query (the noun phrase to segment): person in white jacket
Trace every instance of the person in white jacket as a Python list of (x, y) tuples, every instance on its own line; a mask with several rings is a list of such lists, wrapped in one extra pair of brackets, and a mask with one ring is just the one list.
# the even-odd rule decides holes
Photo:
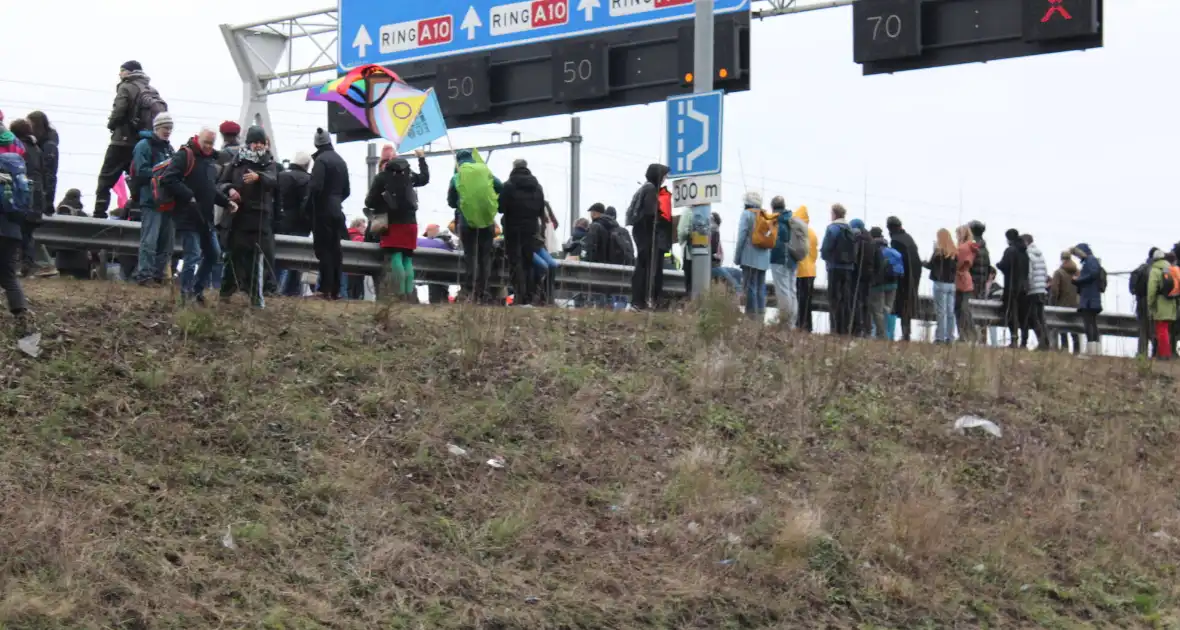
[(1044, 310), (1048, 293), (1050, 279), (1047, 264), (1041, 251), (1035, 246), (1033, 237), (1027, 233), (1020, 237), (1026, 243), (1029, 262), (1028, 292), (1022, 297), (1026, 304), (1021, 310), (1026, 315), (1021, 325), (1021, 347), (1028, 348), (1030, 328), (1035, 331), (1039, 350), (1047, 351), (1052, 348), (1047, 332)]

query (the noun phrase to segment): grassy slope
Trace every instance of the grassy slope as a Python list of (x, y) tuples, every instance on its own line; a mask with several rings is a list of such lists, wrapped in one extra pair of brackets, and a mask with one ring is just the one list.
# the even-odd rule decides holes
[[(7, 341), (0, 358), (0, 543), (0, 629), (94, 628), (729, 628), (1174, 627), (1178, 622), (1180, 530), (1176, 388), (1172, 378), (1131, 362), (857, 343), (755, 330), (714, 304), (693, 321), (521, 310), (276, 304), (261, 314), (232, 307), (176, 313), (163, 292), (46, 281), (31, 288), (46, 339), (41, 359), (27, 359)], [(968, 411), (1002, 424), (1003, 439), (948, 434), (947, 424)], [(448, 453), (448, 442), (469, 449), (467, 458)], [(506, 459), (503, 471), (485, 465), (494, 455)], [(237, 548), (222, 546), (228, 528)]]

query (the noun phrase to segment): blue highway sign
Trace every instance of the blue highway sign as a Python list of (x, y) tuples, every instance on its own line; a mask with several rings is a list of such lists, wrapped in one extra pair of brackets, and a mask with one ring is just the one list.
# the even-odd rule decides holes
[(722, 171), (722, 132), (724, 91), (718, 91), (671, 97), (667, 99), (667, 153), (670, 179), (716, 174)]
[[(598, 33), (690, 18), (695, 14), (692, 0), (460, 0), (338, 0), (338, 64), (343, 71), (370, 63), (389, 65)], [(750, 0), (713, 0), (717, 14), (749, 10)]]

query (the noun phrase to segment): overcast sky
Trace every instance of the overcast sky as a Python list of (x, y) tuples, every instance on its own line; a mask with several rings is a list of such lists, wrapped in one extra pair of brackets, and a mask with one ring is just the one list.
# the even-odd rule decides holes
[[(1169, 26), (1180, 22), (1180, 3), (1170, 0), (1119, 0), (1106, 3), (1106, 44), (1102, 49), (869, 77), (852, 61), (850, 8), (775, 17), (753, 24), (753, 90), (728, 97), (726, 107), (723, 233), (732, 242), (745, 189), (785, 195), (790, 205), (808, 204), (815, 224), (826, 225), (829, 205), (838, 200), (870, 225), (882, 225), (889, 214), (899, 215), (926, 253), (936, 230), (976, 218), (986, 221), (995, 260), (1008, 227), (1033, 233), (1053, 268), (1061, 248), (1088, 241), (1111, 271), (1131, 269), (1152, 245), (1164, 246), (1180, 240), (1174, 192), (1180, 127), (1175, 111), (1180, 89), (1171, 77), (1180, 60)], [(108, 137), (105, 125), (121, 62), (138, 59), (177, 117), (177, 140), (238, 115), (243, 90), (217, 25), (261, 20), (332, 4), (333, 0), (203, 0), (195, 2), (41, 0), (5, 5), (4, 65), (0, 73), (0, 105), (9, 120), (40, 107), (60, 130), (62, 158), (59, 189), (80, 188), (90, 209), (97, 173)], [(649, 161), (663, 161), (663, 107), (654, 105), (583, 114), (582, 206), (598, 201), (624, 208)], [(304, 102), (301, 92), (271, 98), (274, 131), (281, 158), (311, 147), (312, 133), (325, 122), (326, 104)], [(505, 177), (512, 157), (527, 157), (568, 229), (569, 149), (564, 146), (495, 153), (490, 165)], [(504, 142), (515, 129), (527, 140), (568, 134), (568, 116), (457, 130), (451, 135), (457, 146)], [(441, 157), (433, 162), (437, 181), (421, 193), (420, 223), (448, 221), (444, 184), (453, 163)], [(364, 187), (363, 143), (340, 147), (352, 169), (354, 194), (346, 210), (359, 216)], [(1117, 310), (1130, 309), (1124, 296)]]

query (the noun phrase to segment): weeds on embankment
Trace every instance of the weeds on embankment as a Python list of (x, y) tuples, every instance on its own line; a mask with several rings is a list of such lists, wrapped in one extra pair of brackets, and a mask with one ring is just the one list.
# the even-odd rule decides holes
[[(785, 628), (1176, 627), (1180, 528), (1176, 386), (1172, 376), (1125, 361), (809, 337), (748, 325), (721, 299), (688, 314), (643, 316), (514, 309), (274, 302), (262, 313), (231, 306), (178, 311), (164, 292), (115, 287), (97, 296), (66, 280), (30, 283), (43, 335), (41, 358), (25, 358), (8, 340), (0, 352), (0, 627), (19, 629), (128, 628)], [(948, 432), (952, 420), (968, 412), (991, 419), (1005, 430), (1002, 438)]]

